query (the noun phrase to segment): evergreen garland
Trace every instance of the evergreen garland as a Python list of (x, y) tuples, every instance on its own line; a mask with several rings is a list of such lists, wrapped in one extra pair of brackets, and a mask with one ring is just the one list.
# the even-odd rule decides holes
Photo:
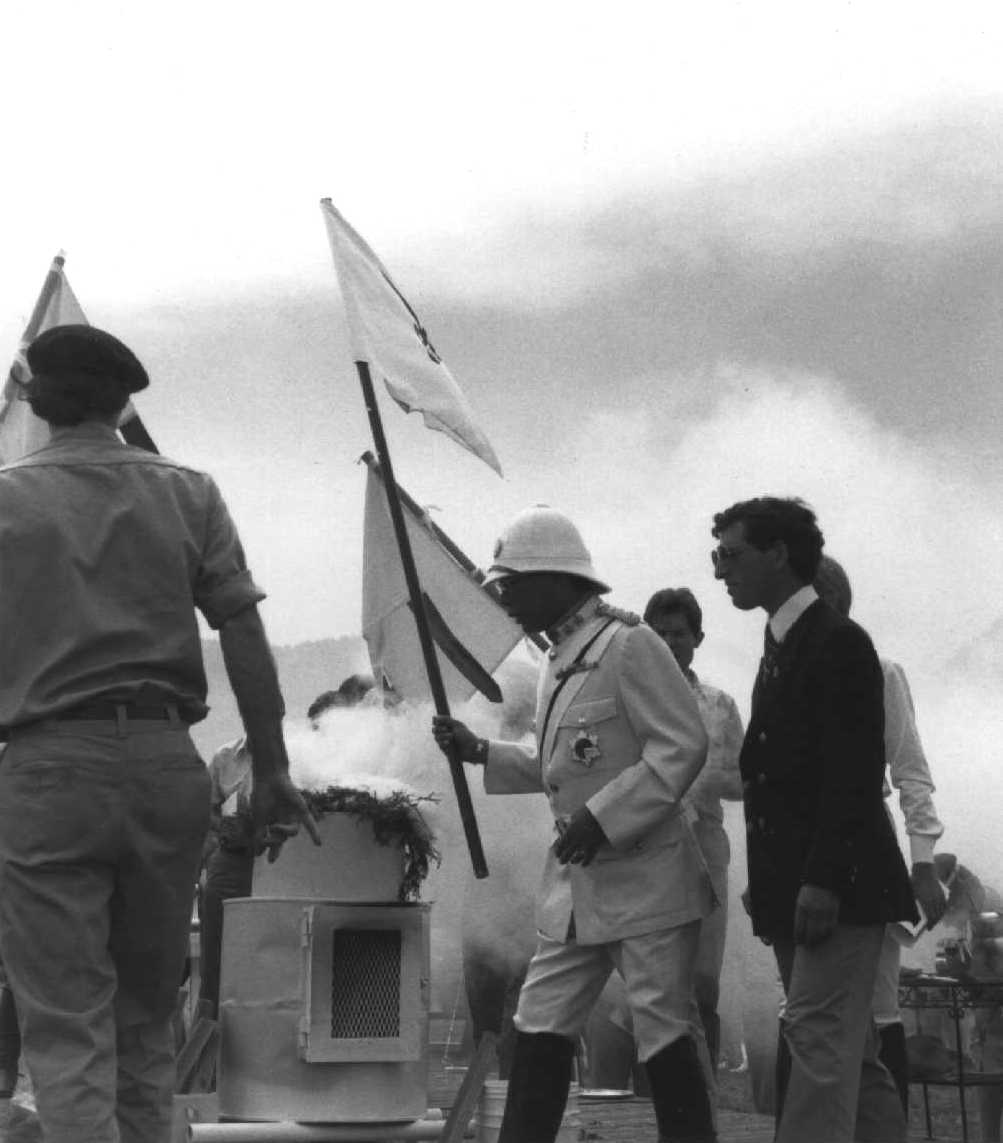
[(378, 843), (385, 846), (398, 845), (405, 856), (404, 871), (397, 898), (403, 903), (418, 899), (422, 882), (428, 875), (430, 861), (441, 864), (441, 856), (435, 845), (435, 839), (419, 808), (425, 802), (436, 803), (439, 799), (435, 795), (415, 796), (398, 790), (381, 799), (366, 790), (345, 787), (331, 786), (324, 790), (300, 790), (313, 816), (319, 819), (330, 813), (346, 813), (359, 822), (369, 822)]

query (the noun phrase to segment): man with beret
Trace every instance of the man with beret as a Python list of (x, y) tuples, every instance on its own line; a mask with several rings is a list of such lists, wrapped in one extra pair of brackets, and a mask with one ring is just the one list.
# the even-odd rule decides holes
[(692, 984), (702, 918), (712, 910), (713, 896), (709, 875), (682, 809), (683, 796), (704, 764), (708, 740), (693, 693), (666, 644), (636, 617), (609, 607), (598, 598), (610, 588), (597, 577), (578, 529), (562, 514), (540, 506), (519, 515), (500, 540), (486, 581), (497, 584), (503, 606), (527, 633), (545, 632), (552, 644), (539, 680), (535, 747), (477, 738), (462, 722), (437, 716), (433, 732), (441, 748), (483, 766), (487, 793), (545, 793), (555, 818), (555, 838), (547, 857), (536, 906), (537, 941), (515, 1014), (516, 1040), (499, 1143), (554, 1143), (565, 1108), (575, 1044), (613, 967), (623, 976), (641, 1062), (647, 1070), (661, 1141), (675, 1143), (711, 1143), (716, 1138), (706, 1076), (699, 1055), (703, 1038)]
[(886, 923), (918, 919), (910, 881), (883, 798), (885, 766), (883, 673), (865, 630), (821, 601), (813, 585), (824, 542), (813, 511), (799, 499), (761, 497), (733, 505), (714, 517), (712, 532), (719, 542), (712, 555), (716, 578), (723, 581), (735, 608), (767, 611), (763, 658), (753, 690), (751, 715), (740, 756), (747, 835), (748, 888), (746, 898), (754, 932), (772, 946), (787, 997), (782, 1029), (791, 1057), (790, 1076), (776, 1137), (777, 1143), (895, 1143), (906, 1138), (905, 1118), (892, 1078), (879, 1059), (871, 1008)]
[(0, 723), (7, 745), (0, 770), (0, 951), (16, 1001), (25, 1055), (46, 1143), (168, 1143), (175, 1073), (171, 1024), (185, 959), (194, 888), (209, 815), (209, 779), (187, 727), (205, 716), (207, 691), (195, 609), (218, 631), (226, 667), (254, 751), (253, 814), (259, 846), (271, 855), (301, 821), (319, 841), (303, 799), (291, 784), (281, 730), (282, 698), (256, 602), (264, 597), (247, 570), (240, 541), (219, 491), (210, 476), (122, 442), (115, 429), (130, 395), (149, 384), (144, 367), (124, 344), (100, 329), (81, 325), (50, 328), (29, 346), (27, 400), (52, 431), (49, 444), (0, 470)]

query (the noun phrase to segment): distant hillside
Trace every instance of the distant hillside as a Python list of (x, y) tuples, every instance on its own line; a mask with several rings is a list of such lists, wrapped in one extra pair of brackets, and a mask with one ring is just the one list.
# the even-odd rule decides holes
[[(345, 636), (273, 648), (288, 716), (302, 718), (311, 702), (323, 691), (335, 689), (346, 676), (356, 672), (369, 670), (369, 661), (364, 641), (359, 636)], [(219, 745), (238, 736), (242, 729), (235, 701), (227, 679), (219, 643), (214, 640), (203, 640), (202, 645), (208, 683), (209, 717), (192, 728), (193, 738), (206, 761)]]

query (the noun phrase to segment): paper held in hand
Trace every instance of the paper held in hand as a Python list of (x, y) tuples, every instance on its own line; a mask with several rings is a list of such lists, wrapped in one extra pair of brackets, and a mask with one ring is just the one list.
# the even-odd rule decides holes
[(917, 900), (916, 905), (920, 916), (918, 922), (897, 921), (890, 926), (890, 931), (895, 940), (903, 947), (911, 947), (915, 945), (920, 936), (930, 928), (927, 917), (921, 903)]

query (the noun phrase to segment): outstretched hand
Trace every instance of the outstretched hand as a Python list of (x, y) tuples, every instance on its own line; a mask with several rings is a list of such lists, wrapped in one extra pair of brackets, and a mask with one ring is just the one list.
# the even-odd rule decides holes
[(273, 863), (277, 858), (284, 842), (298, 833), (301, 825), (305, 827), (314, 844), (321, 845), (319, 830), (302, 794), (292, 782), (287, 772), (279, 772), (266, 778), (256, 777), (252, 791), (251, 806), (254, 829), (254, 848), (256, 856), (266, 852), (269, 863)]

